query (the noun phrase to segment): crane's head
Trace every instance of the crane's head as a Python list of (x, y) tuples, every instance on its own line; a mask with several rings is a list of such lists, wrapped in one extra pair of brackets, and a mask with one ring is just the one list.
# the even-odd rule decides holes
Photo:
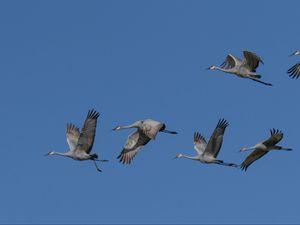
[(118, 125), (116, 127), (112, 129), (112, 130), (116, 131), (121, 129), (121, 127), (122, 126)]
[(49, 151), (49, 152), (45, 154), (45, 156), (54, 155), (55, 154), (54, 151)]
[(208, 66), (207, 70), (216, 70), (216, 66), (213, 65), (209, 67)]
[(300, 55), (300, 51), (298, 50), (296, 51), (294, 51), (290, 56)]
[(181, 158), (183, 155), (181, 154), (177, 154), (173, 159)]

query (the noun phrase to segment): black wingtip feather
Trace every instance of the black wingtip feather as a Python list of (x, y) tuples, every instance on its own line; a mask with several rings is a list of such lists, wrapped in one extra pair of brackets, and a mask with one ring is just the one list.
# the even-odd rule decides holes
[(96, 119), (100, 116), (100, 113), (93, 109), (89, 110), (88, 113), (87, 118)]
[(223, 118), (219, 120), (217, 126), (215, 127), (225, 129), (229, 124), (227, 120)]
[(282, 131), (278, 129), (272, 128), (271, 130), (270, 128), (270, 132), (271, 136), (273, 136), (279, 133), (282, 133)]

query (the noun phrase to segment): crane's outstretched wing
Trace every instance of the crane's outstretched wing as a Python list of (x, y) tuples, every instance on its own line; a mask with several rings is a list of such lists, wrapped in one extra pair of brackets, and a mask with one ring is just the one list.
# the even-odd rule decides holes
[(66, 134), (67, 140), (68, 146), (69, 144), (70, 151), (74, 151), (76, 148), (80, 134), (79, 128), (72, 124), (67, 124), (67, 129)]
[(216, 158), (219, 152), (222, 145), (223, 140), (223, 136), (226, 128), (229, 124), (228, 123), (225, 119), (220, 119), (211, 137), (210, 138), (206, 148), (204, 152), (204, 154), (215, 157)]
[(262, 157), (266, 154), (268, 153), (268, 151), (258, 150), (254, 150), (251, 154), (250, 153), (242, 163), (240, 167), (241, 167), (241, 169), (246, 171), (249, 166), (254, 162)]
[(230, 54), (228, 54), (226, 58), (225, 57), (225, 61), (220, 65), (221, 68), (226, 69), (230, 69), (234, 67), (239, 64), (241, 64), (242, 61), (238, 58)]
[(271, 129), (270, 130), (271, 137), (263, 142), (264, 145), (267, 146), (267, 147), (276, 145), (283, 137), (283, 133), (279, 130)]
[(243, 51), (244, 56), (245, 58), (243, 62), (243, 64), (248, 66), (251, 72), (256, 72), (256, 68), (258, 67), (260, 62), (263, 64), (263, 62), (261, 58), (255, 53), (248, 51)]
[(92, 109), (93, 110), (89, 110), (83, 127), (81, 131), (80, 136), (78, 141), (77, 150), (85, 151), (85, 152), (89, 154), (91, 151), (93, 146), (96, 130), (97, 120), (100, 114), (96, 111)]
[(298, 79), (300, 75), (300, 62), (298, 62), (298, 63), (291, 67), (287, 72), (291, 78), (295, 78)]
[(125, 164), (130, 164), (133, 159), (142, 147), (148, 143), (151, 139), (146, 135), (138, 130), (128, 136), (126, 143), (122, 151), (118, 157), (117, 157), (121, 163)]
[(143, 121), (142, 125), (142, 129), (143, 133), (149, 137), (149, 138), (154, 139), (159, 131), (166, 126), (162, 123), (151, 119), (147, 119)]
[(205, 139), (200, 133), (196, 132), (194, 134), (194, 148), (200, 156), (201, 155), (202, 155), (205, 150), (205, 149), (207, 145), (207, 143)]

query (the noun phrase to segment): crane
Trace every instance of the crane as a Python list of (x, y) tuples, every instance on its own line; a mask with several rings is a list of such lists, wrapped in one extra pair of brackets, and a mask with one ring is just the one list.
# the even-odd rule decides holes
[(79, 128), (72, 124), (67, 124), (67, 133), (66, 131), (67, 142), (69, 146), (69, 150), (65, 152), (59, 152), (51, 151), (46, 154), (46, 156), (50, 156), (57, 155), (71, 158), (75, 160), (81, 161), (86, 160), (92, 160), (97, 170), (101, 172), (100, 168), (97, 165), (95, 161), (107, 162), (109, 160), (99, 160), (97, 154), (90, 154), (93, 146), (96, 130), (97, 120), (100, 114), (96, 111), (92, 109), (93, 110), (89, 110), (82, 129), (80, 133)]
[(136, 131), (129, 135), (122, 151), (117, 158), (124, 164), (130, 164), (133, 159), (136, 155), (150, 140), (154, 140), (155, 139), (158, 132), (162, 132), (172, 134), (177, 134), (177, 132), (173, 131), (166, 130), (166, 126), (164, 123), (150, 119), (146, 119), (144, 120), (139, 120), (130, 125), (124, 126), (116, 126), (113, 130), (117, 131), (123, 129), (134, 128), (138, 129)]
[(256, 73), (256, 70), (260, 63), (264, 64), (263, 63), (262, 59), (255, 53), (248, 51), (243, 51), (244, 56), (244, 60), (243, 61), (237, 57), (233, 56), (232, 54), (228, 54), (224, 61), (220, 66), (220, 67), (213, 65), (206, 69), (211, 70), (219, 70), (224, 72), (227, 73), (236, 75), (242, 78), (247, 78), (252, 80), (263, 84), (268, 86), (272, 86), (272, 84), (260, 80), (261, 76)]
[(293, 150), (291, 148), (287, 148), (277, 145), (277, 143), (281, 141), (283, 137), (283, 135), (282, 131), (273, 128), (270, 131), (271, 136), (266, 140), (258, 143), (255, 145), (251, 147), (244, 147), (240, 149), (241, 152), (249, 150), (253, 150), (253, 152), (249, 154), (240, 166), (242, 170), (246, 171), (251, 164), (262, 157), (270, 151), (273, 150), (282, 150), (289, 151)]
[(222, 145), (223, 140), (223, 136), (226, 128), (229, 124), (225, 119), (220, 119), (217, 124), (216, 128), (215, 128), (213, 133), (210, 138), (208, 144), (205, 139), (199, 132), (195, 132), (194, 135), (194, 149), (196, 150), (197, 154), (196, 156), (189, 156), (181, 154), (177, 154), (174, 158), (186, 158), (188, 159), (200, 161), (202, 163), (210, 164), (212, 163), (227, 166), (237, 167), (237, 165), (233, 163), (226, 163), (221, 160), (217, 159), (217, 155), (218, 155)]

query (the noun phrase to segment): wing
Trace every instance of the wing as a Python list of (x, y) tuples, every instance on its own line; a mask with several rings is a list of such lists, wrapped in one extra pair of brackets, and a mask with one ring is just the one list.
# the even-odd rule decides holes
[(230, 69), (234, 67), (239, 64), (241, 64), (242, 61), (238, 58), (233, 56), (234, 55), (228, 54), (226, 58), (225, 57), (225, 61), (220, 65), (221, 68), (226, 69)]
[(207, 145), (207, 143), (205, 139), (200, 133), (196, 132), (194, 134), (194, 148), (200, 156), (201, 155), (202, 155), (205, 150), (205, 149)]
[(268, 147), (276, 145), (283, 137), (283, 133), (277, 129), (278, 130), (272, 129), (270, 131), (271, 137), (265, 141), (264, 140), (263, 144)]
[(96, 130), (97, 120), (100, 114), (94, 110), (89, 110), (83, 128), (82, 128), (78, 142), (78, 144), (77, 149), (83, 151), (84, 151), (89, 154), (93, 146)]
[(142, 129), (143, 133), (149, 137), (149, 138), (154, 139), (159, 131), (165, 127), (166, 126), (162, 123), (151, 119), (147, 119), (143, 121), (142, 125)]
[(216, 158), (219, 152), (222, 145), (223, 140), (223, 136), (226, 128), (229, 124), (228, 123), (225, 119), (220, 119), (211, 137), (210, 138), (206, 148), (204, 152), (205, 155), (212, 156)]
[(241, 169), (246, 171), (249, 166), (254, 162), (262, 157), (266, 154), (268, 153), (268, 151), (256, 150), (254, 150), (251, 154), (246, 157), (246, 158), (242, 163), (240, 167), (241, 167)]
[(78, 129), (75, 125), (71, 124), (67, 124), (67, 130), (66, 134), (67, 140), (68, 146), (69, 144), (70, 151), (74, 151), (76, 148), (80, 134), (79, 127)]
[(125, 164), (130, 164), (133, 159), (142, 147), (148, 143), (151, 139), (146, 135), (138, 130), (128, 136), (126, 143), (122, 151), (118, 157), (117, 157), (121, 163)]
[(291, 78), (295, 78), (298, 79), (300, 75), (300, 62), (298, 62), (298, 63), (291, 67), (287, 72)]
[(260, 62), (263, 64), (263, 62), (261, 58), (255, 53), (248, 51), (243, 51), (244, 56), (245, 58), (243, 62), (243, 64), (249, 68), (251, 72), (256, 72), (256, 68), (258, 67)]

